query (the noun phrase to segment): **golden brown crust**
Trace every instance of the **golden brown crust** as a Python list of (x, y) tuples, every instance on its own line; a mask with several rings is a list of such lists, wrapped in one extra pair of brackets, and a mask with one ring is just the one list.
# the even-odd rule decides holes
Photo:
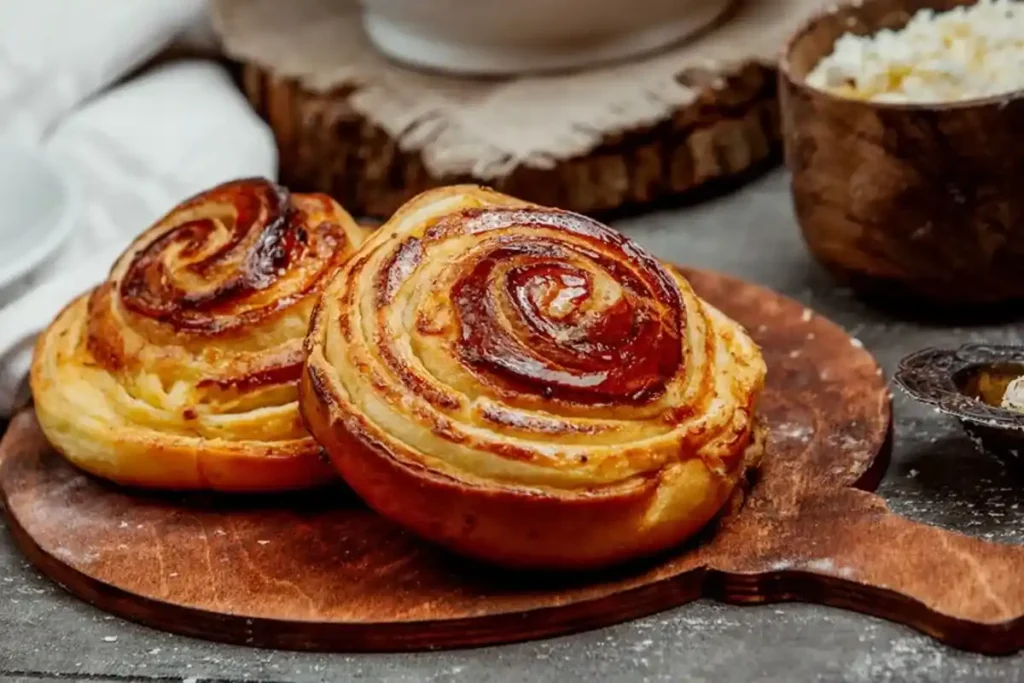
[(726, 503), (755, 451), (753, 410), (766, 373), (759, 351), (740, 327), (698, 298), (678, 271), (661, 264), (625, 237), (586, 217), (528, 204), (478, 187), (460, 186), (427, 192), (408, 203), (356, 253), (327, 286), (311, 322), (299, 399), (306, 423), (348, 483), (379, 513), (460, 552), (511, 566), (588, 568), (667, 548), (698, 531)]
[(40, 423), (54, 447), (83, 469), (123, 484), (154, 488), (259, 491), (301, 488), (328, 481), (333, 476), (298, 415), (296, 383), (303, 360), (302, 341), (315, 300), (330, 276), (365, 238), (365, 233), (340, 206), (324, 195), (292, 195), (285, 189), (261, 178), (228, 182), (183, 202), (136, 239), (114, 265), (107, 280), (66, 307), (37, 342), (30, 379)]

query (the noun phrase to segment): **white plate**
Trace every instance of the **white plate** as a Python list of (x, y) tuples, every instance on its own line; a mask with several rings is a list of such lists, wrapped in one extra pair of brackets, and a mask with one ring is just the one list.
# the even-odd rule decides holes
[(397, 60), (428, 69), (464, 74), (504, 75), (594, 66), (647, 53), (680, 41), (706, 27), (725, 12), (734, 0), (512, 0), (362, 0), (364, 23), (369, 38), (381, 51)]
[[(72, 184), (67, 177), (41, 150), (6, 141), (0, 141), (0, 290), (6, 289), (44, 263), (56, 253), (70, 234), (78, 218), (78, 200)], [(6, 302), (0, 301), (0, 308)]]

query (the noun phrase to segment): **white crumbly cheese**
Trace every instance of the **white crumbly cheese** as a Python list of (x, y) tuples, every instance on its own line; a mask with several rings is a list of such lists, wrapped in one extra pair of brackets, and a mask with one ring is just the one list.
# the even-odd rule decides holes
[(847, 97), (880, 102), (905, 103), (946, 102), (994, 96), (1024, 89), (1024, 2), (1017, 0), (981, 0), (975, 4), (940, 13), (925, 9), (917, 12), (902, 30), (883, 30), (872, 36), (843, 35), (836, 43), (832, 53), (820, 61), (806, 79), (810, 86)]
[(1002, 398), (1002, 407), (1011, 410), (1020, 412), (1024, 412), (1024, 377), (1018, 377), (1010, 382), (1006, 389)]

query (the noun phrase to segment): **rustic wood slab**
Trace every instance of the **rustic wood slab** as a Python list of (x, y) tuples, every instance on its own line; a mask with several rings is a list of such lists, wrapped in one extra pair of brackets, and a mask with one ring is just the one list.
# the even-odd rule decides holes
[(459, 183), (482, 183), (521, 199), (593, 215), (634, 213), (675, 201), (691, 201), (735, 187), (776, 163), (781, 147), (776, 72), (770, 65), (750, 61), (727, 74), (680, 74), (701, 92), (697, 98), (660, 121), (609, 136), (589, 153), (558, 161), (550, 168), (520, 167), (500, 178), (481, 178), (470, 175), (434, 175), (426, 168), (419, 153), (402, 150), (398, 140), (354, 110), (349, 103), (350, 91), (317, 92), (252, 63), (242, 65), (242, 84), (252, 106), (272, 127), (280, 153), (280, 180), (295, 190), (327, 192), (354, 214), (387, 217), (410, 198), (430, 188)]
[(771, 378), (761, 407), (772, 433), (760, 476), (742, 510), (700, 541), (655, 560), (592, 575), (545, 575), (505, 572), (459, 559), (415, 539), (369, 512), (342, 488), (287, 499), (156, 496), (116, 489), (74, 470), (48, 448), (30, 411), (17, 416), (0, 445), (0, 489), (15, 542), (37, 566), (73, 593), (110, 612), (163, 629), (206, 638), (268, 647), (338, 650), (409, 650), (515, 641), (606, 625), (675, 606), (703, 595), (741, 604), (800, 599), (849, 608), (905, 622), (953, 645), (991, 653), (1010, 652), (1024, 646), (1024, 548), (991, 543), (905, 520), (889, 512), (881, 498), (858, 488), (873, 487), (883, 474), (890, 423), (889, 393), (875, 360), (835, 325), (774, 292), (721, 275), (689, 271), (693, 284), (705, 297), (748, 326), (765, 351)]

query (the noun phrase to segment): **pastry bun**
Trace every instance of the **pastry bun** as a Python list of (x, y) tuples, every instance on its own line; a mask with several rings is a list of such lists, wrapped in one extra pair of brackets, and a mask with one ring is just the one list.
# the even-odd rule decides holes
[(753, 411), (766, 374), (759, 350), (739, 325), (699, 298), (678, 270), (662, 264), (629, 239), (588, 217), (523, 202), (473, 185), (427, 191), (404, 205), (328, 283), (311, 323), (299, 402), (308, 426), (347, 483), (376, 511), (422, 536), (464, 554), (512, 567), (593, 568), (669, 548), (697, 532), (725, 506), (762, 449)]
[(125, 485), (172, 490), (273, 491), (310, 487), (335, 478), (303, 424), (297, 406), (297, 383), (303, 359), (302, 343), (315, 300), (330, 276), (365, 238), (365, 232), (328, 196), (295, 194), (262, 178), (228, 182), (183, 202), (137, 238), (116, 262), (105, 282), (70, 303), (39, 338), (33, 358), (31, 383), (38, 420), (50, 443), (72, 463), (96, 475)]

